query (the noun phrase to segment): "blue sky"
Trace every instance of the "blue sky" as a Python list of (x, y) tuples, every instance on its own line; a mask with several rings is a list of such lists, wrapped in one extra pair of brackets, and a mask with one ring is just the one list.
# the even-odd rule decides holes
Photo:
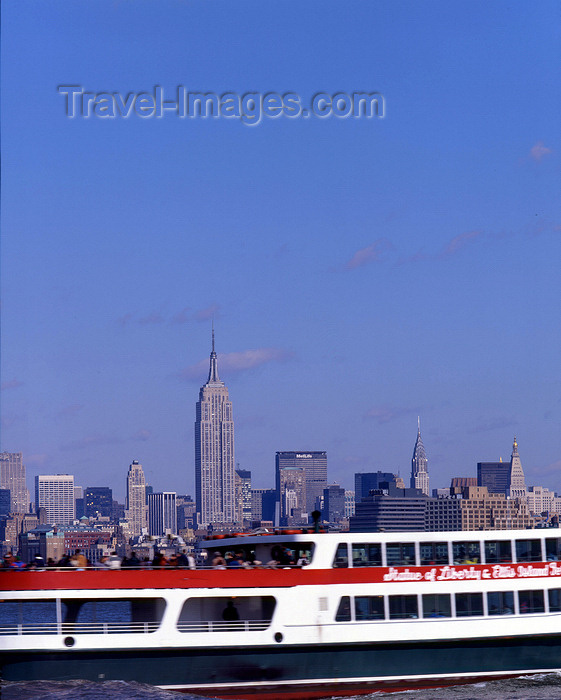
[[(273, 486), (276, 450), (328, 450), (329, 479), (351, 488), (355, 471), (394, 470), (408, 477), (419, 414), (432, 486), (446, 486), (452, 476), (475, 476), (476, 462), (508, 458), (516, 434), (528, 482), (561, 490), (561, 275), (561, 128), (561, 17), (557, 2), (252, 1), (10, 0), (2, 4), (2, 450), (23, 452), (31, 487), (37, 473), (73, 473), (79, 486), (109, 485), (122, 500), (128, 464), (138, 458), (154, 488), (194, 493), (193, 421), (199, 386), (205, 381), (213, 316), (221, 374), (230, 390), (236, 424), (236, 459), (259, 487)], [(67, 118), (58, 85), (80, 85), (88, 92), (150, 92), (158, 84), (171, 95), (179, 84), (194, 92), (297, 92), (305, 102), (316, 93), (380, 92), (385, 98), (385, 118), (265, 119), (253, 127), (232, 119)]]

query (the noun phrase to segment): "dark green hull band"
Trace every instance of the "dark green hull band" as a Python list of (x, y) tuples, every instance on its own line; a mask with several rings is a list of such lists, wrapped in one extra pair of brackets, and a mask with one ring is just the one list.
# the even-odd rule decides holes
[(53, 652), (27, 651), (1, 652), (2, 679), (8, 681), (57, 680), (123, 680), (163, 686), (193, 686), (211, 684), (239, 684), (263, 682), (273, 685), (277, 682), (330, 680), (335, 684), (346, 679), (371, 679), (398, 676), (408, 688), (408, 678), (437, 674), (452, 677), (462, 674), (477, 676), (496, 673), (507, 675), (540, 670), (561, 669), (561, 634), (526, 637), (395, 643), (341, 644), (260, 647), (139, 649), (123, 651), (98, 650), (84, 651), (70, 649)]

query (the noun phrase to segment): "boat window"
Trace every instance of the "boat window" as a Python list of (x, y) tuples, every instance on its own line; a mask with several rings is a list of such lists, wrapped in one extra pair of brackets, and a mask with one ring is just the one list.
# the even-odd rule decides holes
[(211, 548), (207, 548), (207, 563), (210, 567), (215, 552), (219, 552), (227, 561), (231, 559), (226, 553), (239, 554), (245, 563), (241, 568), (257, 566), (275, 561), (282, 567), (306, 566), (312, 562), (315, 544), (311, 542), (304, 542), (288, 541), (271, 543), (265, 538), (253, 546), (235, 543), (227, 545), (215, 545)]
[(513, 592), (487, 592), (488, 611), (489, 615), (509, 615), (514, 613), (514, 597)]
[(340, 543), (337, 548), (335, 556), (333, 563), (333, 568), (344, 568), (348, 567), (348, 547), (347, 543)]
[(477, 564), (481, 562), (480, 542), (467, 541), (465, 542), (453, 542), (453, 564)]
[(387, 543), (386, 546), (387, 566), (415, 565), (415, 550), (414, 543)]
[(531, 562), (542, 561), (541, 540), (539, 539), (533, 539), (529, 540), (516, 540), (515, 544), (516, 550), (516, 558), (517, 562)]
[(483, 597), (482, 593), (463, 593), (455, 595), (456, 611), (456, 617), (480, 616), (483, 615)]
[(527, 591), (519, 591), (518, 595), (519, 597), (519, 610), (521, 614), (539, 613), (543, 613), (545, 609), (544, 604), (544, 594), (543, 590), (531, 590)]
[(352, 544), (352, 559), (354, 567), (367, 566), (382, 566), (382, 557), (381, 544), (379, 543), (369, 544)]
[(56, 601), (52, 600), (4, 600), (0, 602), (0, 634), (57, 634), (57, 624)]
[(546, 538), (545, 542), (546, 546), (546, 557), (547, 561), (556, 561), (561, 559), (561, 538)]
[(371, 620), (384, 619), (385, 615), (384, 610), (384, 596), (359, 596), (355, 598), (355, 620)]
[(550, 612), (561, 612), (561, 589), (549, 589), (548, 593), (549, 595), (549, 608)]
[(451, 617), (451, 599), (450, 594), (426, 594), (422, 596), (423, 610), (423, 618), (434, 618)]
[(448, 546), (447, 542), (429, 542), (429, 543), (420, 543), (420, 562), (421, 566), (436, 565), (445, 565), (449, 564), (448, 550)]
[(343, 596), (339, 604), (336, 615), (335, 620), (338, 621), (351, 621), (351, 615), (350, 596)]
[(195, 632), (246, 631), (257, 631), (267, 629), (271, 622), (277, 600), (272, 596), (213, 596), (211, 597), (195, 597), (187, 599), (183, 605), (177, 625), (178, 631), (186, 633)]
[(6, 634), (105, 634), (110, 633), (153, 632), (159, 627), (165, 608), (164, 598), (98, 599), (68, 599), (60, 600), (60, 618), (57, 617), (57, 600), (35, 600), (5, 601), (0, 604), (0, 632)]
[(389, 596), (389, 603), (390, 619), (414, 619), (418, 618), (418, 603), (416, 595), (398, 595), (394, 596)]
[(511, 541), (485, 541), (485, 562), (488, 563), (511, 562), (512, 560)]
[(79, 634), (122, 633), (138, 632), (142, 633), (153, 632), (157, 630), (161, 622), (165, 608), (165, 600), (161, 598), (123, 598), (119, 599), (62, 599), (62, 614), (63, 632)]

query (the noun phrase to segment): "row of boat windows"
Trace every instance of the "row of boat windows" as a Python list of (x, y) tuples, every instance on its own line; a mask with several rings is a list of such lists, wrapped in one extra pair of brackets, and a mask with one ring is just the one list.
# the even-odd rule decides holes
[[(92, 599), (5, 600), (0, 602), (0, 634), (16, 634), (97, 633), (155, 632), (160, 625), (166, 608), (166, 601), (162, 598)], [(243, 596), (191, 597), (183, 603), (177, 623), (177, 629), (181, 632), (198, 632), (243, 629), (252, 630), (265, 629), (270, 625), (277, 600), (272, 596)]]
[[(491, 615), (531, 614), (549, 612), (561, 612), (561, 589), (550, 589), (546, 597), (543, 590), (488, 592), (485, 597), (482, 592), (473, 593), (406, 595), (342, 597), (335, 616), (336, 621), (341, 622), (372, 620), (387, 620), (427, 618), (472, 617)], [(547, 612), (545, 605), (546, 600), (549, 606)]]
[(461, 564), (484, 564), (508, 562), (523, 562), (556, 561), (561, 559), (561, 538), (541, 538), (514, 540), (514, 547), (512, 541), (496, 540), (487, 540), (482, 543), (478, 541), (430, 542), (412, 543), (339, 543), (333, 563), (334, 567), (343, 568), (348, 567), (351, 562), (353, 567), (370, 566), (417, 566)]

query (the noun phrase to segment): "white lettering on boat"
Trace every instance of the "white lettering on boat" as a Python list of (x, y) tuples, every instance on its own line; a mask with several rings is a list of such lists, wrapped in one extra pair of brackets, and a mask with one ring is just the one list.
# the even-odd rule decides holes
[(506, 564), (457, 566), (453, 565), (436, 567), (389, 567), (383, 575), (383, 582), (426, 581), (478, 580), (491, 579), (500, 580), (522, 578), (544, 578), (561, 576), (561, 562), (553, 562), (541, 563), (532, 564)]

